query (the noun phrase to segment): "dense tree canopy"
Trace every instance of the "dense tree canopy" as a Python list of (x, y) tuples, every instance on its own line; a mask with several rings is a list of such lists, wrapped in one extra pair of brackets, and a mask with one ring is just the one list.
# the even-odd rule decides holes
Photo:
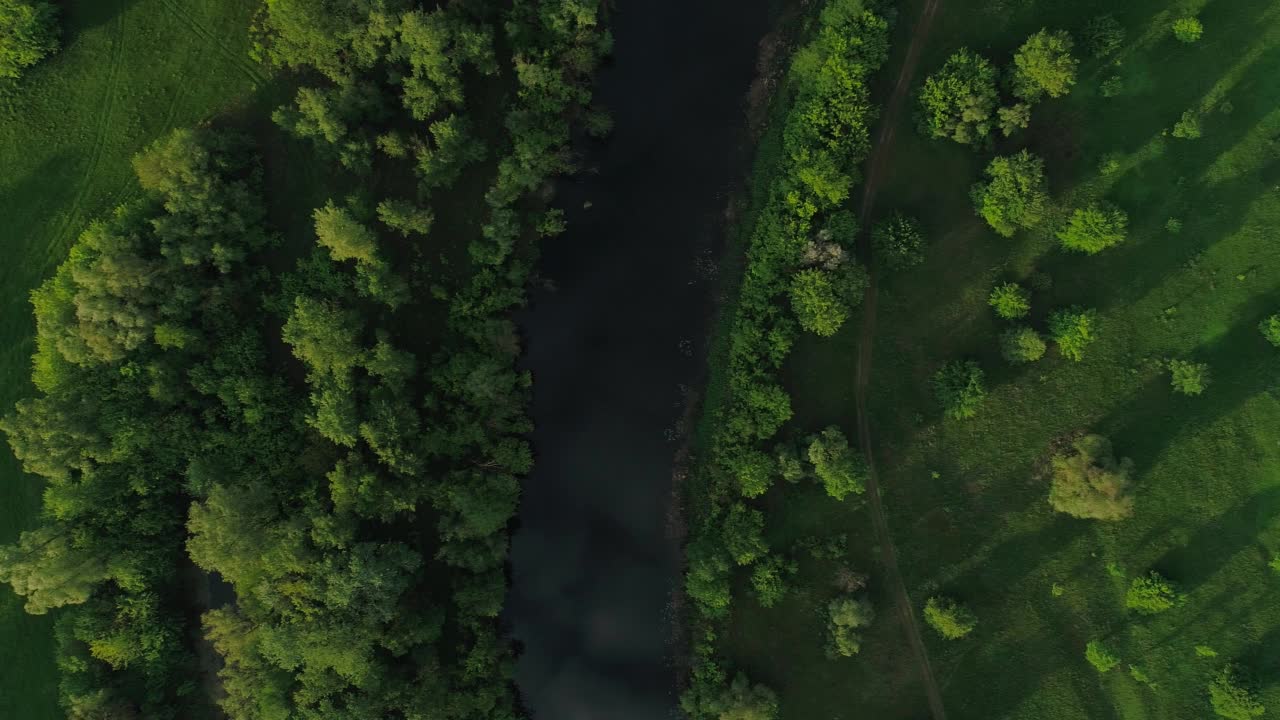
[(45, 0), (0, 0), (0, 78), (18, 78), (27, 69), (58, 49), (57, 7)]

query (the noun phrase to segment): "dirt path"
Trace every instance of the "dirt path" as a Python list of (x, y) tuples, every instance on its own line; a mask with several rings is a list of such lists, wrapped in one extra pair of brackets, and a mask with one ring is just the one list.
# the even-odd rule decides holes
[[(867, 411), (867, 391), (873, 355), (872, 348), (875, 333), (878, 280), (873, 270), (863, 305), (864, 310), (857, 363), (855, 392), (857, 427), (859, 445), (869, 465), (868, 487), (874, 527), (880, 545), (888, 582), (897, 599), (897, 605), (924, 685), (933, 720), (946, 720), (946, 714), (942, 699), (898, 563), (897, 552), (890, 533), (880, 494)], [(907, 99), (925, 41), (941, 0), (928, 0), (914, 29), (908, 50), (881, 123), (881, 127), (868, 166), (860, 208), (862, 227), (859, 242), (860, 255), (869, 262), (871, 258), (870, 224), (877, 191), (892, 152), (896, 128)]]

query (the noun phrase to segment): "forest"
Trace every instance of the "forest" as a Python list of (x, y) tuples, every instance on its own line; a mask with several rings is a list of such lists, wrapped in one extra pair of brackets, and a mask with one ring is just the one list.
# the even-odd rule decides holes
[[(1, 429), (13, 453), (0, 458), (0, 717), (80, 720), (571, 720), (616, 715), (621, 720), (811, 720), (815, 718), (1256, 719), (1280, 711), (1280, 472), (1280, 9), (1273, 0), (774, 0), (752, 20), (727, 0), (696, 14), (676, 0), (0, 0), (0, 234), (14, 258), (0, 270)], [(655, 137), (644, 124), (712, 111), (740, 119), (713, 138)], [(699, 60), (728, 53), (756, 78), (720, 99), (688, 90), (726, 83)], [(583, 380), (575, 396), (556, 396), (538, 382), (549, 361)], [(558, 546), (525, 525), (549, 507), (578, 545)], [(648, 282), (653, 294), (696, 285), (701, 303), (664, 318), (676, 304), (634, 294)], [(657, 216), (668, 234), (639, 248), (623, 228)], [(670, 64), (685, 77), (664, 86), (635, 79)], [(633, 635), (663, 626), (656, 658)], [(641, 458), (660, 436), (662, 474)], [(679, 347), (649, 352), (677, 324)], [(618, 574), (637, 557), (660, 570)], [(614, 385), (650, 396), (642, 408)]]

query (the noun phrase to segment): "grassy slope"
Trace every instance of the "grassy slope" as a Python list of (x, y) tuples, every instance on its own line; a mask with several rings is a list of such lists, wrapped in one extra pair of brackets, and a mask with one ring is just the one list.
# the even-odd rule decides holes
[[(5, 88), (0, 97), (0, 196), (0, 242), (8, 258), (0, 269), (0, 407), (6, 408), (30, 390), (28, 378), (33, 324), (27, 296), (64, 259), (67, 248), (85, 225), (137, 191), (129, 160), (142, 146), (172, 127), (190, 125), (210, 117), (242, 98), (247, 102), (265, 78), (247, 57), (246, 29), (259, 0), (69, 0), (63, 3), (64, 48), (59, 54), (31, 71), (16, 88)], [(3, 587), (0, 595), (0, 716), (39, 720), (58, 717), (50, 619), (25, 616), (12, 592)], [(0, 541), (7, 543), (32, 524), (39, 509), (39, 484), (23, 475), (7, 449), (1, 452)]]
[[(1071, 97), (1038, 105), (1030, 132), (1013, 140), (1047, 157), (1050, 182), (1064, 212), (1075, 201), (1105, 196), (1130, 211), (1130, 242), (1091, 259), (1064, 255), (1046, 230), (1002, 241), (975, 220), (965, 194), (990, 155), (921, 139), (905, 117), (879, 207), (918, 213), (935, 239), (927, 265), (882, 283), (872, 393), (873, 428), (891, 526), (914, 603), (938, 591), (970, 603), (983, 621), (971, 639), (951, 644), (928, 638), (951, 718), (1202, 718), (1210, 714), (1203, 693), (1208, 672), (1235, 658), (1263, 676), (1266, 704), (1280, 709), (1280, 579), (1264, 565), (1280, 547), (1280, 355), (1261, 340), (1254, 327), (1263, 315), (1280, 310), (1280, 251), (1273, 238), (1280, 221), (1280, 84), (1280, 8), (1265, 0), (1196, 3), (1208, 32), (1197, 46), (1178, 45), (1164, 29), (1187, 3), (1145, 0), (1124, 5), (1099, 1), (1072, 3), (945, 0), (921, 66), (926, 74), (965, 43), (1003, 64), (1025, 36), (1045, 25), (1078, 31), (1097, 12), (1115, 11), (1130, 33), (1118, 68), (1087, 61)], [(902, 636), (874, 631), (860, 659), (828, 664), (821, 656), (821, 618), (815, 614), (825, 589), (764, 612), (742, 597), (729, 652), (782, 692), (784, 717), (921, 717), (922, 700), (890, 691), (912, 667)], [(1114, 526), (1078, 521), (1052, 513), (1034, 467), (1052, 438), (1085, 427), (1105, 433), (1138, 465), (1138, 513)], [(1100, 309), (1103, 335), (1079, 365), (1051, 355), (1027, 369), (1012, 368), (1000, 361), (994, 345), (999, 326), (984, 301), (993, 282), (1026, 279), (1038, 271), (1052, 278), (1052, 288), (1035, 292), (1033, 320), (1041, 325), (1050, 308), (1077, 303)], [(792, 358), (791, 379), (799, 426), (812, 428), (833, 422), (853, 430), (852, 394), (857, 327), (853, 323), (831, 342), (805, 340)], [(987, 370), (992, 395), (977, 420), (943, 422), (928, 390), (928, 374), (941, 363), (962, 354), (979, 358)], [(1187, 605), (1151, 619), (1133, 619), (1122, 610), (1125, 581), (1106, 570), (1111, 562), (1132, 576), (1155, 567), (1189, 591)], [(797, 499), (775, 523), (777, 539), (826, 524), (848, 530), (856, 554), (873, 541), (866, 514)], [(1172, 395), (1156, 360), (1186, 356), (1210, 363), (1216, 382), (1198, 399)], [(1160, 685), (1154, 691), (1131, 679), (1124, 667), (1100, 678), (1082, 659), (1084, 643), (1101, 637)], [(1163, 136), (1183, 110), (1206, 107), (1205, 137), (1190, 142)], [(1105, 100), (1097, 86), (1112, 73), (1125, 78), (1126, 95)], [(1097, 166), (1105, 153), (1122, 153), (1121, 172), (1102, 177)], [(1195, 658), (1194, 645), (1211, 644), (1221, 655), (1212, 661)], [(1163, 229), (1170, 216), (1184, 221), (1180, 235)]]

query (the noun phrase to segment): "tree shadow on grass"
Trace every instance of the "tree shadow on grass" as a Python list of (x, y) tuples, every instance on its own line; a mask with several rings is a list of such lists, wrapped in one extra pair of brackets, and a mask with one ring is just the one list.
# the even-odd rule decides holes
[(1241, 550), (1256, 542), (1258, 537), (1280, 513), (1280, 487), (1274, 487), (1252, 495), (1197, 529), (1186, 544), (1169, 550), (1153, 564), (1153, 568), (1177, 582), (1185, 591), (1197, 588), (1221, 568), (1224, 562)]

